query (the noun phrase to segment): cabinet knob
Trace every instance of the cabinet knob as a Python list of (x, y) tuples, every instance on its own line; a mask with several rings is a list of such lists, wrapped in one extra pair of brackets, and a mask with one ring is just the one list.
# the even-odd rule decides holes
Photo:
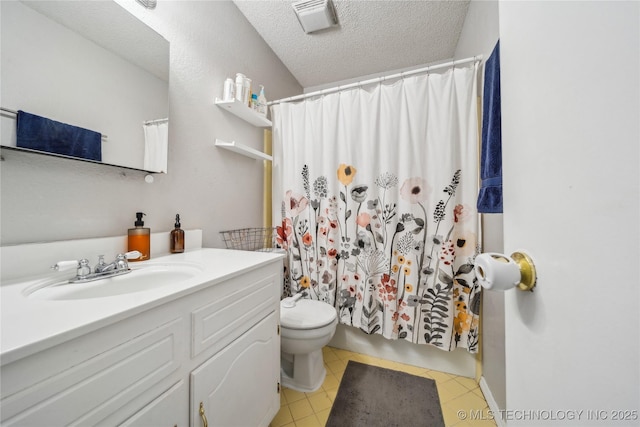
[(199, 411), (199, 413), (201, 417), (203, 425), (203, 427), (208, 427), (208, 424), (207, 419), (205, 415), (205, 410), (203, 404), (203, 402), (200, 402)]

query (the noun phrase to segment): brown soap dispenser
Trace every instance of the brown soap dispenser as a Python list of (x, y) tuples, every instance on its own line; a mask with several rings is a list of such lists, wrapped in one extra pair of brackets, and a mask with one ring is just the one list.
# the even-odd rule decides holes
[(141, 212), (137, 212), (136, 215), (135, 228), (128, 229), (128, 251), (139, 251), (142, 255), (136, 259), (129, 259), (129, 261), (141, 261), (150, 259), (150, 229), (145, 227), (142, 218), (145, 214)]
[(176, 219), (175, 226), (174, 230), (171, 231), (170, 236), (170, 253), (180, 253), (184, 252), (184, 230), (181, 229), (180, 220), (179, 214), (176, 214)]

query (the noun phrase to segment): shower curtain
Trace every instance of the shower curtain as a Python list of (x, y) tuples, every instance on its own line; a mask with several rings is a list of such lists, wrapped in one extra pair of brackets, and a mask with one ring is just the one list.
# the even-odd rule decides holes
[(373, 87), (348, 90), (297, 103), (281, 103), (273, 106), (273, 218), (277, 223), (277, 243), (287, 251), (285, 293), (303, 292), (305, 297), (323, 301), (336, 307), (340, 322), (360, 329), (368, 334), (380, 334), (387, 338), (432, 345), (449, 351), (458, 347), (477, 352), (480, 291), (473, 269), (473, 263), (478, 250), (479, 219), (475, 209), (478, 190), (478, 170), (476, 80), (477, 69), (475, 65), (452, 68), (442, 73), (408, 77), (391, 84), (380, 83)]
[(150, 171), (167, 173), (168, 151), (168, 119), (160, 119), (143, 124), (144, 135), (145, 139), (144, 164), (144, 169)]

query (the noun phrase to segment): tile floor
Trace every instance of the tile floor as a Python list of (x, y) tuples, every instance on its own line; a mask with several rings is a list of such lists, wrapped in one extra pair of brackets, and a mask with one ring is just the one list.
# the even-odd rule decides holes
[[(331, 347), (324, 347), (323, 352), (327, 376), (321, 388), (314, 393), (301, 393), (284, 387), (281, 394), (281, 409), (271, 423), (271, 427), (323, 427), (327, 421), (333, 401), (336, 396), (341, 377), (349, 360), (401, 371), (435, 380), (437, 386), (446, 427), (485, 427), (496, 426), (495, 422), (491, 420), (488, 412), (489, 408), (477, 383), (472, 379), (381, 359)], [(462, 420), (458, 415), (458, 411), (462, 411), (467, 415), (477, 419), (473, 420)]]

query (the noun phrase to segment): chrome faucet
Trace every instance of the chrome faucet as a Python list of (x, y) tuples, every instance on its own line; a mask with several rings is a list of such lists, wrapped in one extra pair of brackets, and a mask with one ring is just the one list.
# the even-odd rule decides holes
[(99, 258), (98, 263), (95, 267), (94, 272), (97, 273), (102, 273), (109, 270), (114, 266), (113, 263), (109, 264), (106, 264), (104, 260), (104, 255), (100, 255), (98, 256)]
[(94, 270), (95, 273), (103, 273), (111, 271), (120, 271), (128, 269), (128, 264), (127, 259), (139, 257), (140, 256), (136, 254), (141, 254), (137, 251), (133, 251), (125, 254), (118, 254), (116, 258), (112, 263), (108, 264), (104, 263), (104, 255), (99, 255), (99, 260)]
[(128, 259), (141, 257), (141, 253), (137, 251), (130, 251), (132, 252), (122, 253), (117, 255), (115, 260), (108, 264), (104, 261), (104, 255), (99, 255), (99, 259), (94, 269), (91, 268), (87, 259), (82, 259), (75, 261), (61, 261), (50, 267), (57, 271), (64, 271), (73, 268), (77, 268), (76, 277), (69, 280), (69, 283), (77, 283), (88, 282), (114, 276), (128, 273), (131, 271), (128, 265)]

